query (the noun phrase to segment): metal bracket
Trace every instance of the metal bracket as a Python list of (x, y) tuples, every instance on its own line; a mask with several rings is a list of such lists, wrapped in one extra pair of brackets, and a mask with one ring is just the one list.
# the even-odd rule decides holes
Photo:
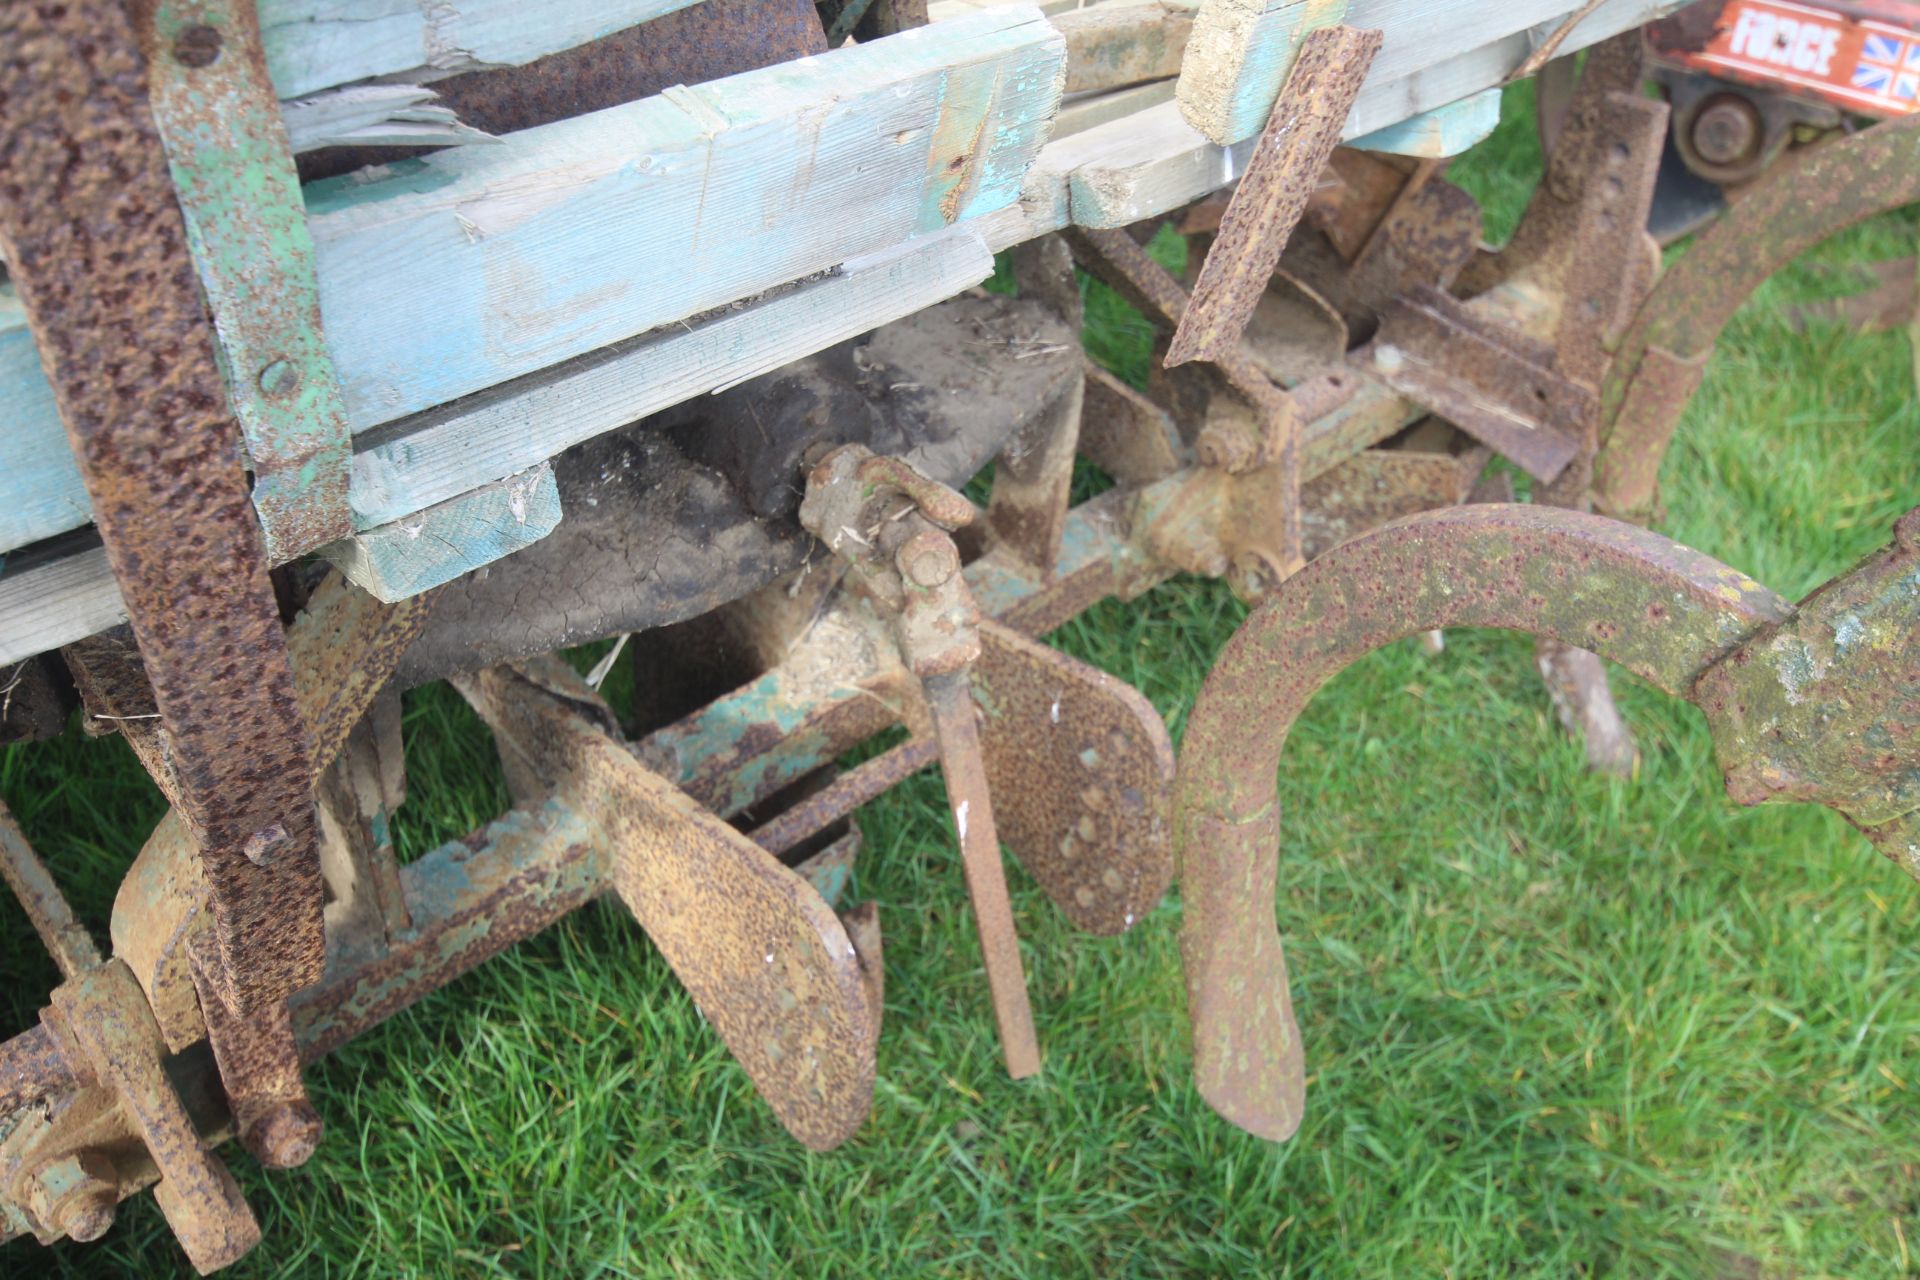
[(267, 69), (256, 12), (252, 0), (163, 0), (154, 6), (135, 6), (137, 35), (150, 67), (149, 105), (166, 150), (201, 288), (214, 321), (229, 405), (239, 424), (254, 473), (252, 501), (259, 517), (270, 563), (279, 564), (354, 532), (347, 496), (352, 444), (347, 411), (322, 331), (314, 251), (291, 146)]

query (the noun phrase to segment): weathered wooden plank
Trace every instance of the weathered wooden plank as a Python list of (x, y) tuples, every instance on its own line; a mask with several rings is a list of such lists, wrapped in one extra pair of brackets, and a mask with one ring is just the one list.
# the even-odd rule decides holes
[[(1537, 27), (1552, 28), (1582, 7), (1571, 0), (1298, 0), (1205, 0), (1197, 17), (1179, 93), (1190, 125), (1216, 143), (1236, 143), (1256, 135), (1270, 112), (1300, 42), (1309, 31), (1338, 22), (1385, 32), (1385, 42), (1371, 74), (1374, 81), (1385, 84), (1401, 81), (1465, 55), (1501, 45)], [(1594, 43), (1603, 27), (1607, 35), (1637, 24), (1676, 4), (1608, 0), (1574, 30), (1562, 52)], [(1497, 77), (1444, 97), (1428, 100), (1421, 109), (1436, 106), (1499, 82)], [(1531, 48), (1528, 43), (1501, 75), (1516, 68)], [(1403, 111), (1378, 123), (1389, 124), (1415, 112)], [(1638, 14), (1630, 21), (1621, 21), (1623, 14)]]
[(330, 93), (281, 103), (281, 116), (289, 136), (290, 149), (297, 154), (332, 146), (439, 146), (494, 142), (494, 136), (460, 123), (453, 109), (437, 103), (434, 90), (412, 84), (381, 84), (344, 88)]
[[(1175, 209), (1231, 181), (1243, 170), (1251, 145), (1216, 147), (1186, 124), (1176, 106), (1165, 103), (1049, 143), (1029, 173), (1019, 201), (972, 219), (972, 228), (994, 251), (1061, 227), (1071, 218), (1085, 226), (1117, 226)], [(0, 551), (87, 523), (87, 506), (58, 418), (24, 330), (9, 330), (0, 309), (0, 424), (8, 430), (9, 466), (0, 469)], [(1496, 86), (1526, 57), (1531, 44), (1525, 33), (1519, 33), (1390, 84), (1374, 74), (1363, 89), (1343, 135), (1350, 139)], [(1576, 29), (1563, 51), (1570, 52), (1672, 9), (1672, 0), (1608, 0)], [(450, 466), (428, 488), (440, 501), (542, 460), (519, 453), (506, 465), (481, 447), (471, 478)], [(373, 507), (388, 513), (373, 523), (409, 515), (417, 507), (394, 510), (384, 496)], [(589, 407), (578, 410), (588, 423), (603, 420), (606, 411)], [(1111, 95), (1160, 94), (1164, 86), (1145, 86)], [(508, 390), (490, 399), (511, 404), (522, 391)], [(929, 288), (920, 306), (949, 296)], [(428, 316), (429, 329), (439, 330), (446, 317)], [(615, 423), (583, 429), (589, 435), (621, 424)], [(571, 415), (572, 405), (542, 411)], [(800, 342), (786, 360), (807, 353)], [(900, 313), (866, 321), (866, 328)], [(594, 393), (622, 400), (604, 387)], [(365, 474), (356, 478), (356, 488), (365, 490)], [(1088, 111), (1104, 99), (1086, 99)]]
[(104, 549), (96, 545), (90, 549), (24, 568), (12, 568), (0, 573), (0, 665), (7, 665), (127, 621), (127, 612)]
[(1133, 86), (1108, 92), (1084, 94), (1064, 101), (1056, 118), (1052, 136), (1055, 141), (1172, 99), (1174, 94), (1175, 81), (1168, 79)]
[(1307, 36), (1345, 21), (1350, 0), (1206, 0), (1197, 18), (1188, 61), (1181, 73), (1177, 94), (1186, 120), (1211, 140), (1225, 145), (1255, 135), (1265, 122)]
[[(953, 296), (992, 274), (992, 256), (972, 232), (957, 228), (849, 265), (845, 272), (806, 283), (744, 309), (722, 313), (690, 331), (675, 331), (627, 345), (459, 405), (460, 412), (423, 415), (412, 433), (370, 446), (356, 458), (354, 492), (363, 530), (395, 522), (492, 480), (538, 464), (571, 445), (699, 393), (724, 388)], [(96, 549), (0, 576), (0, 663), (11, 662), (71, 642), (126, 619), (105, 553)]]
[(992, 274), (992, 257), (976, 236), (958, 228), (846, 264), (841, 272), (779, 292), (749, 307), (726, 310), (687, 330), (673, 329), (614, 346), (542, 375), (497, 388), (417, 418), (390, 435), (364, 441), (355, 458), (350, 500), (361, 528), (391, 522), (502, 476), (533, 466), (575, 444), (697, 395), (732, 385), (951, 297)]
[(316, 184), (308, 192), (326, 330), (356, 431), (405, 416), (1014, 202), (1058, 104), (1065, 49), (1061, 35), (1029, 6), (1011, 7), (772, 67), (503, 137), (497, 145), (440, 152), (370, 182), (359, 174)]
[(686, 7), (695, 0), (442, 0), (260, 0), (258, 8), (269, 75), (280, 98), (287, 99), (378, 76), (428, 80), (492, 66), (520, 65)]
[(544, 464), (425, 509), (396, 522), (362, 532), (324, 547), (321, 553), (355, 583), (382, 601), (392, 602), (413, 596), (535, 543), (558, 527), (563, 512), (552, 465)]
[[(1176, 208), (1239, 177), (1252, 151), (1251, 138), (1226, 147), (1212, 143), (1186, 121), (1177, 105), (1167, 103), (1093, 128), (1048, 146), (1038, 164), (1042, 172), (1068, 175), (1067, 212), (1075, 224), (1096, 227), (1120, 226)], [(1421, 113), (1497, 86), (1527, 57), (1532, 45), (1525, 24), (1505, 36), (1399, 78), (1389, 77), (1387, 61), (1397, 42), (1403, 52), (1423, 27), (1392, 27), (1342, 134), (1348, 141)], [(1642, 24), (1679, 6), (1674, 0), (1606, 0), (1575, 28), (1561, 49), (1568, 53)], [(1447, 9), (1477, 19), (1486, 14), (1508, 14), (1508, 7), (1455, 1)], [(1358, 25), (1368, 6), (1411, 0), (1354, 0), (1348, 16)], [(1525, 17), (1537, 0), (1522, 0), (1511, 7)], [(1565, 0), (1552, 0), (1558, 17), (1574, 7)], [(1386, 26), (1377, 18), (1368, 25)]]
[(1500, 119), (1502, 91), (1495, 87), (1352, 139), (1349, 145), (1364, 150), (1428, 159), (1446, 158), (1459, 155), (1491, 134)]
[(0, 283), (0, 440), (4, 440), (4, 460), (0, 462), (0, 552), (89, 523), (91, 507), (27, 324), (25, 312), (10, 287)]
[(1057, 14), (1051, 20), (1067, 41), (1066, 93), (1074, 93), (1113, 89), (1178, 75), (1193, 23), (1193, 9), (1183, 6), (1156, 2), (1147, 4), (1103, 4)]

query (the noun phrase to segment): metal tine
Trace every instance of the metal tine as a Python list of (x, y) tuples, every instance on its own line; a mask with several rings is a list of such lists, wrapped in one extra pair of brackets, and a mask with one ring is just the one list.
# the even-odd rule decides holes
[(5, 805), (0, 800), (0, 872), (22, 906), (64, 979), (71, 978), (101, 963), (102, 958), (90, 934), (76, 918), (52, 876)]
[(994, 819), (969, 674), (963, 671), (926, 678), (924, 684), (940, 752), (942, 773), (959, 844), (1006, 1068), (1013, 1080), (1037, 1075), (1042, 1063), (1006, 884), (999, 838)]

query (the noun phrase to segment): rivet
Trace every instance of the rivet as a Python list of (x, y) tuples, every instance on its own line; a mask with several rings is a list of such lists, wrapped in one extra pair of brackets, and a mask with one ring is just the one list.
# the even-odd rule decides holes
[(276, 359), (265, 366), (258, 375), (258, 385), (265, 394), (277, 397), (289, 394), (299, 386), (301, 380), (299, 372), (289, 360)]
[(203, 68), (211, 65), (220, 57), (222, 46), (222, 36), (216, 28), (202, 24), (197, 24), (181, 30), (175, 38), (172, 52), (175, 60), (185, 66), (192, 68)]

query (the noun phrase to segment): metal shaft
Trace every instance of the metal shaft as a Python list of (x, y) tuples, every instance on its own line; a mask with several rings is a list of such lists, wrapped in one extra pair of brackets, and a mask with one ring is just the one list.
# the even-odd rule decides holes
[(1040, 1057), (989, 795), (969, 678), (965, 671), (926, 678), (924, 685), (942, 761), (942, 771), (959, 842), (1006, 1067), (1011, 1078), (1023, 1079), (1040, 1071)]

